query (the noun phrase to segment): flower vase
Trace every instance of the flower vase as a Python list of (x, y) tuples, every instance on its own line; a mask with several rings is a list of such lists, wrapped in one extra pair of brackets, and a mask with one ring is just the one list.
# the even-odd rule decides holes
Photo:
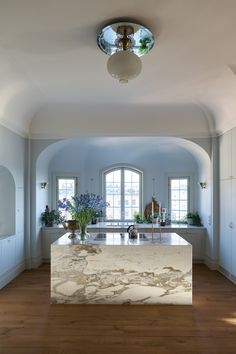
[(78, 221), (74, 220), (68, 220), (64, 222), (64, 227), (67, 231), (68, 228), (71, 232), (71, 234), (69, 234), (68, 238), (72, 239), (76, 238), (76, 234), (75, 231), (79, 228), (79, 224)]
[(84, 224), (80, 224), (80, 240), (82, 241), (86, 240), (89, 235), (87, 232), (87, 223), (86, 225)]

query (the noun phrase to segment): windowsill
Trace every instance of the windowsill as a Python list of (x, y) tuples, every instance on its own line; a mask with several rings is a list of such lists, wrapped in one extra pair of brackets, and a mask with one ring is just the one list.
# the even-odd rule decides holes
[[(165, 229), (171, 228), (176, 229), (197, 229), (206, 228), (203, 226), (197, 226), (185, 224), (177, 224), (173, 223), (169, 225), (164, 226), (160, 226), (160, 225), (156, 223), (152, 224), (147, 224), (145, 223), (141, 224), (137, 224), (131, 221), (129, 222), (100, 222), (96, 224), (92, 224), (88, 225), (88, 229), (110, 228), (114, 228), (127, 227), (127, 226), (135, 224), (136, 227), (142, 229), (162, 228)], [(57, 225), (59, 226), (47, 227), (44, 226), (41, 228), (46, 229), (58, 229), (58, 228), (62, 229), (64, 225)]]
[(203, 226), (197, 226), (185, 224), (177, 224), (173, 223), (169, 225), (163, 226), (161, 226), (157, 223), (152, 224), (152, 223), (149, 224), (145, 223), (141, 224), (131, 221), (129, 222), (100, 222), (96, 224), (90, 225), (89, 224), (88, 228), (94, 228), (111, 227), (118, 228), (124, 226), (124, 227), (130, 225), (134, 224), (138, 229), (140, 228), (144, 228), (151, 229), (152, 227), (155, 228), (180, 228), (184, 229), (201, 228), (206, 228)]

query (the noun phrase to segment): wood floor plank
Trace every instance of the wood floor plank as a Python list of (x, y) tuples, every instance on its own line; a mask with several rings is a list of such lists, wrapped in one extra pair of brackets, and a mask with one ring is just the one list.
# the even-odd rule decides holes
[(236, 286), (216, 271), (210, 271), (205, 265), (195, 265), (193, 275), (193, 306), (145, 305), (50, 305), (50, 271), (48, 263), (35, 270), (26, 271), (0, 291), (0, 354), (7, 354), (106, 354), (180, 354), (236, 354)]

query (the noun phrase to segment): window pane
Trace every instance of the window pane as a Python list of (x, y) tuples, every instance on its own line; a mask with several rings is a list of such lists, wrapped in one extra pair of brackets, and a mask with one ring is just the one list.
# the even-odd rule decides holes
[(174, 221), (179, 221), (183, 220), (186, 215), (188, 211), (188, 204), (189, 178), (178, 178), (180, 179), (174, 178), (170, 178), (170, 182), (169, 184), (170, 188), (169, 192), (170, 198), (170, 209), (171, 220)]
[(177, 191), (173, 190), (171, 194), (172, 194), (172, 200), (179, 200), (180, 198), (179, 191)]
[(180, 199), (183, 200), (187, 200), (188, 199), (188, 195), (187, 190), (181, 190), (180, 193)]
[(106, 176), (106, 182), (108, 183), (109, 182), (113, 182), (113, 172), (109, 173), (107, 173)]
[(111, 205), (107, 209), (106, 215), (108, 220), (123, 220), (132, 220), (135, 211), (140, 211), (140, 173), (125, 168), (121, 168), (110, 172), (105, 173), (105, 181), (106, 201)]
[[(76, 193), (76, 178), (57, 178), (57, 200), (61, 200), (64, 198), (71, 200), (71, 197), (75, 195)], [(62, 213), (62, 214), (67, 220), (71, 219), (71, 215), (70, 212), (63, 210), (65, 209), (58, 208)]]
[(179, 189), (179, 180), (177, 180), (173, 179), (172, 181), (171, 179), (171, 188), (172, 190), (177, 189)]
[(113, 219), (117, 220), (115, 219), (120, 220), (121, 218), (121, 213), (120, 208), (114, 208), (113, 211), (114, 209), (113, 218)]
[(180, 189), (184, 189), (187, 190), (188, 185), (187, 181), (188, 183), (187, 179), (180, 179)]
[(132, 194), (133, 190), (132, 188), (132, 184), (130, 183), (125, 183), (125, 194)]
[(125, 216), (125, 220), (132, 220), (134, 214), (135, 210), (136, 212), (140, 210), (140, 174), (136, 172), (129, 170), (125, 170), (124, 172), (125, 186), (124, 190), (125, 194), (124, 198), (125, 202), (124, 208), (125, 212), (124, 214)]
[(121, 211), (120, 209), (121, 205), (121, 171), (119, 170), (114, 170), (116, 171), (108, 172), (105, 176), (105, 180), (106, 198), (106, 202), (108, 202), (110, 206), (106, 208), (106, 216), (107, 220), (120, 219)]
[(187, 212), (184, 212), (180, 211), (179, 216), (179, 220), (184, 220), (184, 219), (186, 216)]
[(128, 170), (125, 170), (124, 172), (125, 178), (125, 182), (126, 182), (130, 181), (131, 183), (132, 179), (132, 171)]
[(179, 201), (172, 201), (171, 204), (171, 209), (174, 210), (179, 210)]
[(121, 179), (121, 171), (119, 170), (117, 170), (111, 173), (113, 173), (113, 181), (116, 182), (120, 183)]
[(115, 193), (113, 201), (113, 205), (114, 207), (118, 207), (118, 209), (121, 205), (121, 196), (120, 195), (116, 195)]
[(187, 209), (187, 201), (180, 201), (179, 206), (180, 211), (186, 211)]
[(132, 185), (134, 193), (137, 194), (139, 194), (139, 190), (140, 186), (139, 183), (133, 183)]
[(61, 199), (66, 198), (71, 199), (71, 197), (75, 195), (75, 179), (72, 179), (58, 178), (58, 193), (59, 199)]

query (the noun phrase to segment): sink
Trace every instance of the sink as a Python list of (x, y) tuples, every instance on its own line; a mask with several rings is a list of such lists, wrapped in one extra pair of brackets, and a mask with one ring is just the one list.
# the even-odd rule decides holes
[(139, 233), (138, 236), (139, 234), (139, 239), (143, 241), (148, 241), (148, 237), (143, 233)]
[[(95, 236), (94, 241), (105, 240), (107, 238), (107, 234), (105, 233), (99, 233)], [(142, 241), (147, 241), (149, 240), (147, 236), (143, 233), (139, 233), (137, 238), (135, 239), (138, 239)], [(120, 237), (123, 238), (124, 238), (125, 234), (120, 234)]]
[(95, 236), (94, 240), (102, 240), (106, 239), (106, 234), (104, 233), (99, 233)]

